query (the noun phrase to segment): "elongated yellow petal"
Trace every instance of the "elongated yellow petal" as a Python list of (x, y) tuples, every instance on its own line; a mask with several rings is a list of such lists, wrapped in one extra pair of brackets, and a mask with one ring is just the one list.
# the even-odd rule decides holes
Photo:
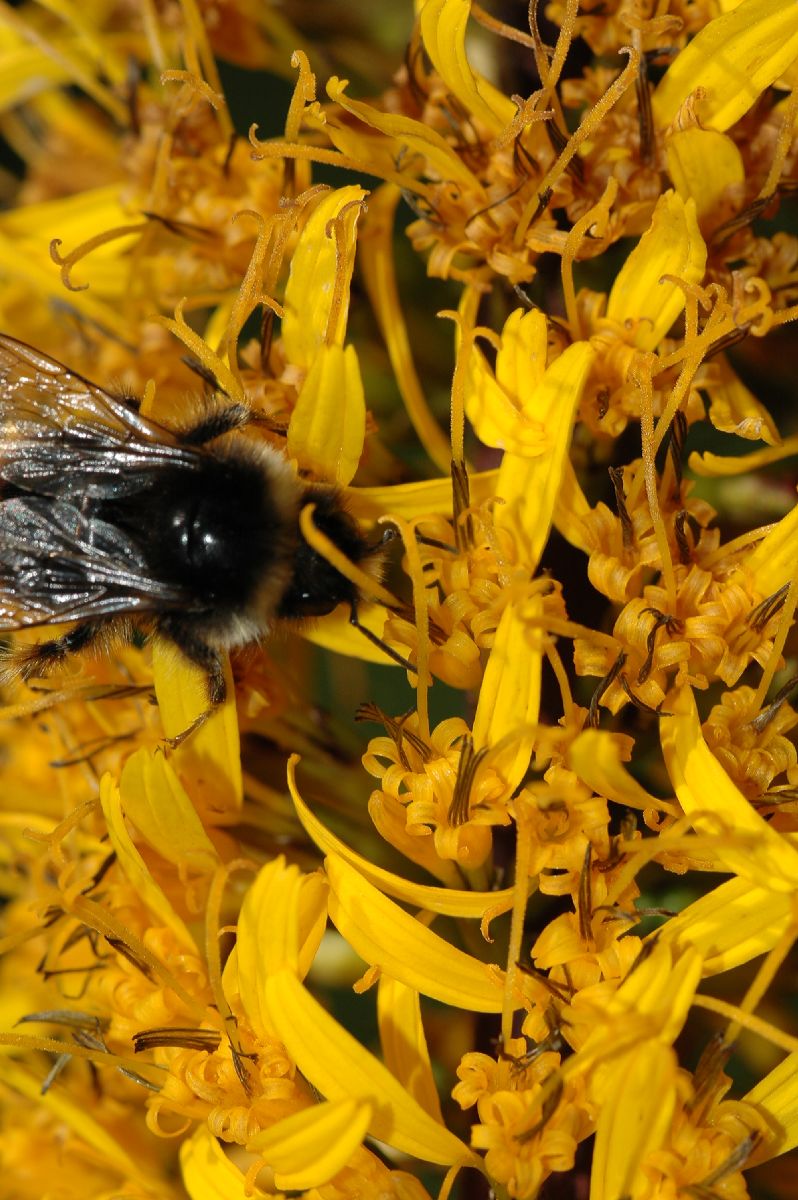
[(373, 1056), (321, 1006), (292, 972), (283, 970), (269, 976), (265, 983), (265, 1001), (271, 1023), (298, 1068), (316, 1090), (328, 1100), (336, 1101), (350, 1098), (370, 1102), (374, 1107), (369, 1127), (371, 1135), (419, 1159), (444, 1165), (473, 1162), (473, 1155), (461, 1141), (427, 1114), (378, 1059)]
[(241, 1001), (257, 1033), (264, 1033), (267, 1029), (263, 998), (265, 982), (270, 973), (285, 968), (304, 977), (312, 962), (326, 927), (326, 885), (319, 874), (305, 875), (294, 865), (287, 865), (281, 855), (263, 867), (245, 896), (238, 924), (236, 948), (236, 963)]
[(746, 559), (746, 568), (753, 576), (755, 585), (763, 596), (770, 596), (790, 581), (794, 576), (798, 559), (798, 503), (770, 531)]
[(700, 223), (705, 217), (716, 217), (715, 223), (720, 224), (725, 214), (721, 205), (729, 202), (725, 190), (744, 181), (745, 171), (741, 152), (731, 138), (718, 131), (691, 126), (684, 129), (676, 128), (669, 132), (666, 141), (668, 173), (678, 193), (685, 202), (691, 198), (695, 201), (697, 218)]
[(542, 381), (545, 370), (547, 346), (547, 323), (543, 313), (536, 310), (526, 313), (519, 309), (514, 311), (505, 323), (497, 355), (495, 376), (490, 370), (482, 353), (476, 347), (470, 356), (465, 398), (466, 413), (478, 436), (485, 444), (525, 456), (532, 456), (546, 452), (550, 444), (546, 427), (525, 411), (520, 398), (528, 394)]
[(558, 494), (562, 483), (576, 410), (595, 354), (594, 348), (585, 342), (577, 342), (567, 348), (546, 371), (543, 380), (524, 404), (524, 413), (548, 428), (552, 449), (544, 456), (532, 459), (505, 453), (496, 486), (496, 495), (505, 502), (495, 510), (496, 524), (511, 530), (519, 546), (519, 555), (532, 571), (536, 565), (548, 538)]
[(747, 1103), (752, 1104), (769, 1116), (778, 1130), (778, 1137), (766, 1143), (761, 1152), (756, 1153), (755, 1161), (760, 1162), (784, 1153), (798, 1146), (798, 1054), (794, 1053), (786, 1058), (747, 1093), (744, 1099)]
[(716, 379), (709, 391), (710, 398), (709, 415), (711, 422), (717, 429), (750, 440), (761, 440), (773, 446), (779, 442), (779, 434), (774, 422), (766, 408), (738, 377), (722, 354), (713, 365)]
[[(284, 297), (284, 316), (281, 329), (285, 353), (291, 363), (310, 369), (322, 344), (342, 346), (348, 317), (350, 286), (356, 246), (356, 226), (365, 190), (356, 184), (332, 192), (321, 200), (305, 224), (294, 251)], [(344, 238), (338, 240), (332, 235), (330, 223), (341, 217)], [(333, 313), (333, 303), (337, 303), (337, 311)]]
[(247, 1145), (248, 1150), (258, 1153), (275, 1172), (275, 1184), (282, 1189), (296, 1191), (323, 1186), (345, 1166), (365, 1137), (373, 1116), (372, 1103), (363, 1100), (346, 1099), (319, 1103), (286, 1117), (256, 1135)]
[(340, 484), (348, 484), (356, 472), (363, 450), (365, 434), (366, 406), (358, 359), (354, 347), (334, 344), (320, 346), (303, 384), (289, 423), (287, 445), (289, 456), (321, 479)]
[(502, 1007), (503, 993), (502, 973), (456, 948), (386, 897), (344, 860), (335, 855), (329, 855), (325, 863), (330, 883), (329, 916), (341, 934), (367, 963), (381, 967), (391, 976), (422, 993), (454, 1007), (481, 1012), (500, 1012)]
[[(346, 494), (352, 510), (357, 515), (377, 517), (386, 513), (403, 517), (410, 520), (434, 513), (452, 514), (452, 491), (451, 478), (447, 477), (405, 484), (398, 484), (381, 487), (349, 489)], [(498, 469), (469, 474), (471, 502), (478, 505), (494, 495), (499, 474)]]
[(581, 780), (599, 794), (614, 802), (643, 811), (647, 809), (661, 809), (675, 815), (679, 813), (676, 805), (660, 801), (645, 790), (622, 764), (621, 744), (617, 735), (597, 730), (589, 729), (579, 734), (570, 746), (568, 753), (568, 763)]
[(125, 763), (120, 776), (120, 793), (124, 812), (153, 848), (167, 860), (179, 866), (203, 873), (213, 870), (218, 860), (217, 853), (177, 775), (162, 752), (153, 752), (142, 746)]
[(405, 148), (428, 164), (441, 179), (456, 181), (479, 193), (483, 191), (479, 181), (439, 133), (421, 122), (399, 114), (385, 113), (372, 106), (352, 100), (346, 93), (348, 81), (332, 77), (327, 84), (327, 91), (331, 100), (371, 127), (376, 129), (395, 140), (399, 148)]
[(763, 90), (779, 78), (798, 56), (798, 10), (792, 0), (744, 0), (731, 11), (720, 15), (703, 27), (673, 61), (654, 93), (652, 100), (655, 119), (660, 127), (670, 124), (689, 95), (701, 87), (706, 97), (698, 102), (697, 110), (702, 127), (724, 131), (734, 124), (755, 102)]
[(418, 991), (382, 973), (378, 987), (378, 1018), (381, 1047), (386, 1066), (421, 1106), (435, 1120), (444, 1123), (421, 1017)]
[[(229, 662), (225, 661), (226, 698), (170, 757), (172, 763), (195, 804), (210, 813), (226, 813), (240, 808), (243, 796), (238, 723), (235, 701), (235, 690)], [(188, 660), (169, 644), (155, 640), (152, 654), (154, 687), (166, 737), (175, 737), (185, 732), (195, 720), (209, 710), (207, 673)]]
[(106, 822), (110, 842), (116, 854), (121, 869), (141, 900), (157, 918), (170, 929), (180, 943), (195, 952), (195, 944), (187, 928), (148, 869), (141, 855), (135, 846), (126, 827), (122, 809), (119, 788), (110, 774), (105, 774), (100, 781), (100, 802)]
[(494, 746), (503, 740), (517, 734), (506, 748), (491, 759), (492, 765), (502, 777), (510, 795), (521, 781), (528, 767), (534, 741), (534, 731), (528, 728), (537, 722), (540, 708), (540, 692), (544, 637), (542, 628), (532, 626), (529, 622), (542, 619), (543, 605), (539, 595), (508, 604), (500, 620), (486, 666), (473, 725), (474, 746), (477, 750)]
[(591, 1173), (590, 1200), (616, 1200), (620, 1197), (635, 1198), (645, 1196), (646, 1180), (641, 1175), (640, 1166), (644, 1156), (662, 1145), (670, 1126), (676, 1104), (676, 1058), (671, 1048), (654, 1041), (647, 1041), (612, 1065), (608, 1089), (599, 1113)]
[(702, 973), (706, 976), (730, 970), (770, 950), (783, 934), (790, 920), (792, 909), (792, 898), (788, 892), (771, 890), (738, 877), (726, 881), (692, 903), (667, 922), (658, 933), (663, 941), (672, 941), (681, 947), (694, 946), (703, 956)]
[[(779, 891), (793, 891), (798, 885), (798, 850), (784, 837), (769, 826), (738, 789), (712, 754), (702, 735), (692, 690), (684, 688), (672, 706), (673, 715), (661, 718), (661, 739), (666, 765), (678, 798), (685, 812), (695, 814), (695, 827), (701, 831), (717, 834), (717, 859), (725, 863), (728, 869), (757, 885), (764, 885)], [(741, 835), (750, 841), (745, 847), (733, 843)]]
[(210, 1131), (206, 1123), (201, 1123), (192, 1134), (183, 1141), (180, 1147), (180, 1162), (183, 1184), (191, 1200), (260, 1200), (267, 1196), (260, 1188), (248, 1186), (244, 1175), (225, 1152), (219, 1142)]
[(673, 282), (663, 280), (663, 276), (671, 275), (690, 283), (699, 283), (703, 277), (706, 261), (706, 247), (697, 224), (695, 204), (691, 199), (684, 201), (675, 191), (667, 191), (657, 202), (651, 224), (627, 259), (613, 283), (607, 306), (607, 318), (629, 328), (629, 340), (638, 349), (645, 351), (655, 349), (684, 308), (685, 296), (683, 289)]
[(295, 755), (288, 763), (288, 785), (298, 816), (310, 838), (325, 854), (337, 857), (350, 865), (382, 892), (404, 902), (438, 914), (481, 920), (494, 909), (500, 911), (503, 904), (512, 905), (513, 888), (492, 892), (476, 892), (418, 884), (400, 877), (376, 865), (348, 847), (322, 824), (302, 799), (296, 787), (295, 772), (298, 759)]
[(421, 32), (425, 48), (436, 69), (452, 92), (473, 116), (479, 119), (496, 134), (513, 119), (517, 111), (511, 100), (473, 70), (468, 61), (465, 48), (465, 31), (471, 7), (470, 0), (427, 0), (420, 12)]
[(798, 453), (798, 436), (794, 435), (785, 439), (778, 445), (768, 447), (745, 455), (735, 456), (721, 456), (708, 451), (701, 453), (695, 451), (690, 454), (688, 464), (692, 472), (703, 477), (725, 477), (746, 474)]

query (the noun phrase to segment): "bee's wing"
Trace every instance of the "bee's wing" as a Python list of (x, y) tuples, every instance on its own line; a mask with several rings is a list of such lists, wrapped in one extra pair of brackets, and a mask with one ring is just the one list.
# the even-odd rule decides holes
[(167, 463), (190, 462), (193, 456), (173, 434), (145, 418), (126, 403), (37, 350), (0, 333), (0, 479), (24, 489), (55, 496), (120, 496), (141, 486), (142, 476)]
[(39, 496), (17, 496), (0, 503), (0, 630), (125, 613), (139, 613), (162, 610), (164, 606), (185, 605), (188, 598), (178, 589), (150, 577), (140, 549), (120, 528), (92, 516), (86, 517), (74, 504)]

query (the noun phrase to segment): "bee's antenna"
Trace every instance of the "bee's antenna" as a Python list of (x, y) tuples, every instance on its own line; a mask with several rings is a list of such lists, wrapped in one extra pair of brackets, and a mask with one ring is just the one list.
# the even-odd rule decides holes
[(351, 604), (349, 621), (352, 626), (360, 631), (371, 643), (379, 648), (393, 661), (405, 669), (418, 675), (418, 668), (401, 655), (373, 632), (360, 622), (357, 606), (357, 601), (353, 600)]

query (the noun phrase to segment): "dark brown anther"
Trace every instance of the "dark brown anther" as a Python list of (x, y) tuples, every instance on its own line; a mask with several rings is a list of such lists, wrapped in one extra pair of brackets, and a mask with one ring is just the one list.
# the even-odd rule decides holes
[(762, 632), (770, 621), (781, 609), (785, 602), (790, 584), (784, 584), (781, 588), (766, 598), (752, 610), (747, 619), (748, 626), (757, 632)]
[(668, 436), (668, 449), (675, 477), (675, 499), (680, 496), (683, 471), (683, 455), (688, 429), (687, 419), (681, 410), (677, 410), (671, 424)]
[(743, 209), (735, 216), (724, 222), (713, 231), (708, 240), (708, 245), (714, 249), (730, 238), (737, 232), (747, 227), (766, 210), (774, 199), (774, 195), (758, 198)]
[(470, 506), (470, 486), (465, 462), (452, 462), (451, 469), (453, 508), (453, 524), (456, 546), (459, 553), (465, 553), (473, 548), (474, 540), (473, 520), (469, 512), (462, 520), (462, 514), (467, 513)]
[(654, 617), (654, 624), (646, 639), (647, 655), (638, 673), (637, 684), (643, 684), (649, 678), (653, 665), (653, 660), (656, 644), (656, 636), (659, 629), (663, 627), (669, 636), (678, 635), (683, 631), (683, 621), (669, 614), (665, 614), (654, 608), (646, 608), (641, 615), (650, 614)]
[(610, 467), (609, 473), (615, 494), (618, 515), (621, 525), (623, 549), (629, 549), (634, 543), (634, 530), (632, 521), (626, 505), (623, 477), (623, 469), (619, 467)]
[(627, 659), (626, 651), (621, 651), (609, 671), (602, 679), (594, 692), (590, 702), (588, 723), (590, 728), (599, 728), (599, 715), (598, 706), (603, 696), (622, 671)]
[(355, 714), (355, 720), (359, 722), (370, 721), (382, 724), (396, 746), (398, 758), (407, 771), (413, 771), (405, 753), (404, 742), (408, 743), (423, 762), (429, 761), (432, 756), (431, 749), (418, 735), (404, 727), (407, 720), (416, 710), (411, 709), (398, 718), (392, 718), (372, 701), (359, 706)]
[[(557, 155), (561, 154), (567, 146), (569, 138), (567, 133), (562, 131), (553, 119), (545, 123), (546, 130), (553, 148)], [(584, 181), (584, 169), (581, 159), (575, 155), (570, 161), (566, 169), (568, 173), (580, 183)]]
[(135, 1033), (132, 1039), (135, 1054), (162, 1047), (190, 1049), (212, 1053), (221, 1045), (221, 1034), (217, 1031), (198, 1028), (182, 1027), (161, 1027)]
[(470, 815), (470, 797), (476, 772), (487, 751), (484, 748), (475, 753), (472, 735), (468, 734), (463, 737), (457, 775), (448, 812), (449, 825), (456, 828), (466, 823)]
[(757, 734), (761, 733), (774, 718), (789, 696), (798, 684), (798, 675), (793, 675), (780, 689), (769, 705), (765, 708), (748, 724)]
[(563, 1089), (563, 1083), (559, 1073), (548, 1076), (543, 1086), (543, 1100), (539, 1119), (532, 1127), (515, 1135), (518, 1143), (523, 1144), (532, 1140), (544, 1129), (559, 1105)]
[(593, 945), (593, 936), (591, 923), (593, 914), (591, 873), (592, 845), (588, 842), (585, 852), (582, 868), (580, 872), (578, 896), (577, 901), (577, 912), (580, 936), (585, 946)]
[(655, 135), (651, 99), (651, 93), (648, 78), (648, 59), (646, 54), (641, 54), (639, 59), (638, 70), (635, 80), (635, 89), (637, 98), (640, 145), (640, 161), (646, 165), (652, 165), (654, 158)]
[(687, 529), (689, 522), (689, 513), (684, 508), (675, 514), (674, 521), (674, 533), (681, 565), (689, 565), (692, 561), (693, 551), (687, 535)]

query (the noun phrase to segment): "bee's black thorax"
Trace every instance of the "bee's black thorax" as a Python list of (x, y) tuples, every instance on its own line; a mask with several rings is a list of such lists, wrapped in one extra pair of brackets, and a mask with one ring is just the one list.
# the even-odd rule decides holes
[[(277, 610), (277, 616), (291, 618), (326, 616), (343, 602), (353, 604), (358, 598), (358, 589), (305, 541), (300, 533), (293, 562), (291, 582), (284, 593)], [(311, 487), (306, 489), (301, 498), (301, 506), (310, 503), (314, 504), (313, 522), (352, 562), (358, 563), (368, 556), (370, 550), (354, 519), (342, 508), (340, 498), (330, 487)]]
[(201, 454), (192, 466), (177, 465), (160, 469), (142, 489), (120, 501), (101, 501), (99, 514), (140, 541), (152, 576), (173, 585), (191, 598), (192, 611), (242, 611), (254, 602), (263, 578), (286, 571), (294, 550), (291, 526), (286, 523), (282, 506), (267, 475), (254, 463), (244, 458)]

